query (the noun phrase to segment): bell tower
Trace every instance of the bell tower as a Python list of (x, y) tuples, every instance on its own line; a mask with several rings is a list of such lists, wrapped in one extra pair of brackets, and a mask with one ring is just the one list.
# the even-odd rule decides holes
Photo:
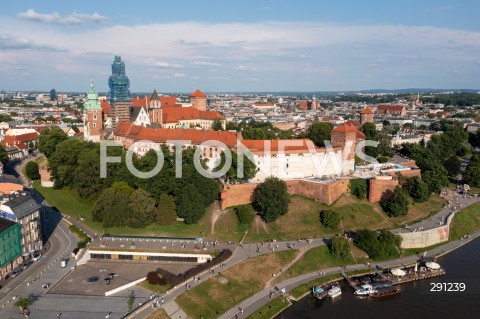
[(99, 142), (101, 138), (101, 134), (103, 129), (103, 121), (101, 103), (98, 99), (98, 94), (95, 88), (93, 83), (93, 79), (91, 79), (90, 84), (90, 89), (87, 95), (87, 100), (84, 104), (84, 125), (85, 129), (84, 134), (84, 138), (86, 141)]

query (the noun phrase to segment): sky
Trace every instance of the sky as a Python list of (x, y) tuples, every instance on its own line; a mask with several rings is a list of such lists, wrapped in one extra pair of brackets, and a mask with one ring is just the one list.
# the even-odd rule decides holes
[(0, 12), (0, 90), (27, 90), (88, 91), (91, 76), (99, 91), (108, 91), (108, 81), (114, 56), (120, 54), (125, 64), (132, 92), (193, 92), (196, 88), (206, 92), (279, 91), (332, 91), (374, 89), (428, 88), (480, 88), (480, 0), (437, 1), (433, 0), (376, 1), (268, 0), (216, 1), (146, 1), (80, 0), (72, 1), (57, 0), (53, 1), (7, 1)]

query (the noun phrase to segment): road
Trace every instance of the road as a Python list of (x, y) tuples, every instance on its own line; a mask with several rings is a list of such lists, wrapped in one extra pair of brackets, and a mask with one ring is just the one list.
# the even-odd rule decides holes
[[(39, 193), (34, 189), (29, 189), (34, 199), (43, 206), (41, 214), (42, 222), (42, 232), (46, 233), (50, 247), (41, 260), (34, 263), (15, 278), (10, 278), (0, 291), (0, 319), (19, 319), (19, 308), (11, 306), (14, 302), (14, 296), (22, 297), (27, 296), (32, 296), (34, 303), (28, 308), (31, 312), (30, 318), (56, 318), (57, 314), (61, 313), (61, 318), (78, 319), (91, 319), (104, 318), (109, 314), (111, 319), (122, 318), (127, 309), (128, 295), (132, 289), (139, 299), (146, 300), (149, 292), (142, 288), (136, 287), (112, 297), (52, 294), (48, 291), (72, 270), (71, 267), (77, 264), (70, 254), (77, 244), (77, 237), (69, 231), (67, 223), (61, 219), (60, 214), (51, 208)], [(28, 182), (21, 173), (21, 167), (33, 157), (21, 162), (8, 163), (5, 167), (5, 172), (17, 176), (27, 190)], [(62, 268), (60, 262), (61, 258), (68, 258), (69, 260), (66, 268)], [(50, 287), (46, 290), (41, 287), (46, 283), (51, 283)], [(34, 279), (38, 276), (38, 281)]]

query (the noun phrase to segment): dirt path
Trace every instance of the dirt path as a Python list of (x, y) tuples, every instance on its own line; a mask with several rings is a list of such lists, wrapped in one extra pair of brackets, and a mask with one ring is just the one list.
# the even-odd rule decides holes
[(267, 224), (259, 217), (261, 216), (256, 215), (255, 218), (255, 225), (257, 235), (259, 232), (259, 227), (262, 227), (267, 234), (268, 232)]
[(220, 208), (219, 202), (217, 201), (215, 201), (212, 205), (211, 225), (211, 235), (214, 235), (214, 231), (215, 225), (219, 218), (225, 211), (222, 211)]
[(299, 254), (288, 264), (282, 268), (280, 272), (276, 273), (275, 272), (275, 277), (273, 277), (266, 282), (264, 288), (265, 289), (272, 286), (272, 282), (276, 279), (276, 277), (281, 275), (281, 274), (287, 270), (300, 259), (304, 255), (306, 251), (307, 251), (312, 247), (300, 247), (302, 248), (298, 248), (299, 252)]

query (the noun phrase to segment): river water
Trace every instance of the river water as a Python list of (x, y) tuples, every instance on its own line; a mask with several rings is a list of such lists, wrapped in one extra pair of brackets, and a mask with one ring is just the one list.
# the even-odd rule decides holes
[[(276, 317), (276, 319), (343, 318), (429, 318), (439, 319), (444, 318), (449, 319), (480, 318), (480, 237), (466, 245), (438, 259), (438, 263), (446, 270), (446, 275), (401, 285), (401, 294), (382, 298), (354, 297), (352, 289), (342, 283), (342, 295), (336, 299), (319, 301), (311, 296), (306, 297), (292, 306)], [(466, 283), (466, 292), (430, 292), (433, 282), (452, 283)]]

